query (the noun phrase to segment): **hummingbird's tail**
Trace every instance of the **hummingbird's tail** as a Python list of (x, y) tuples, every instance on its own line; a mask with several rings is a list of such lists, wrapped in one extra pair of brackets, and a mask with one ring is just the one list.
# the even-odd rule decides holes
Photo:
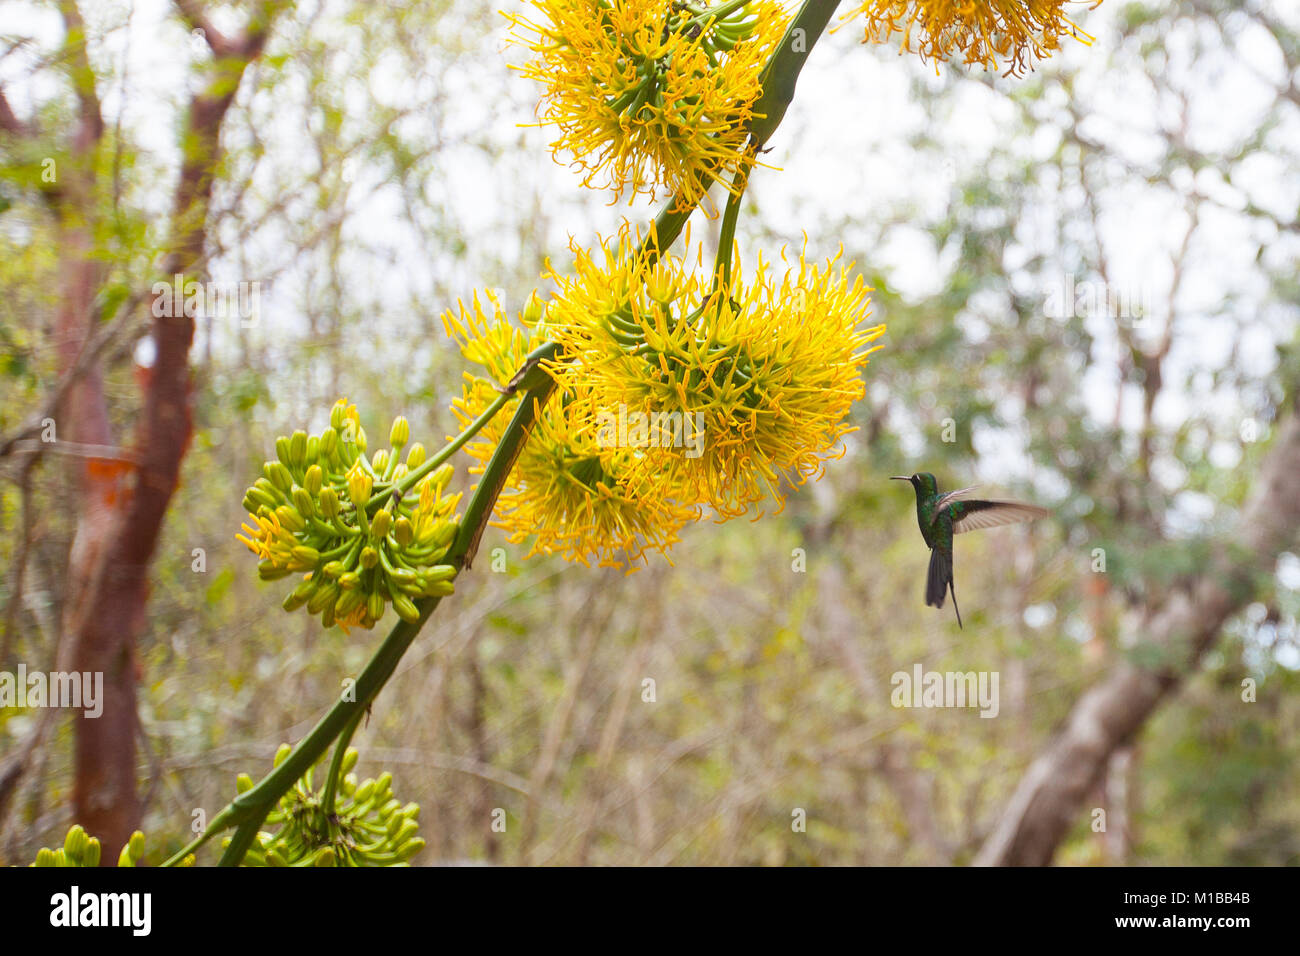
[(959, 625), (964, 630), (953, 584), (953, 573), (950, 553), (940, 548), (933, 548), (928, 571), (926, 589), (926, 602), (929, 607), (942, 608), (949, 592), (951, 591)]

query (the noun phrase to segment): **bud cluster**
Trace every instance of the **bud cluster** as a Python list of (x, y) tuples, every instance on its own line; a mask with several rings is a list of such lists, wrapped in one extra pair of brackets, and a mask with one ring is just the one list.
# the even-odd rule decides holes
[[(67, 833), (63, 847), (53, 850), (46, 848), (40, 849), (31, 867), (98, 867), (101, 860), (101, 844), (97, 838), (90, 837), (81, 825), (74, 825)], [(119, 854), (117, 867), (134, 867), (143, 859), (145, 852), (145, 835), (140, 831), (135, 831)], [(192, 854), (185, 857), (180, 866), (193, 866), (195, 859)]]
[[(423, 444), (409, 444), (409, 422), (399, 416), (390, 429), (390, 447), (366, 455), (367, 439), (355, 406), (342, 399), (332, 408), (329, 428), (312, 437), (300, 430), (276, 440), (277, 459), (265, 462), (262, 476), (248, 490), (242, 502), (252, 518), (237, 537), (262, 559), (258, 571), (263, 580), (275, 580), (299, 571), (307, 574), (282, 603), (289, 612), (305, 606), (310, 614), (320, 614), (323, 625), (372, 627), (391, 602), (402, 620), (413, 622), (420, 618), (415, 599), (452, 594), (456, 567), (442, 562), (458, 532), (456, 509), (461, 495), (443, 495), (453, 470), (449, 463), (431, 469)], [(407, 459), (398, 461), (404, 447)]]
[[(322, 804), (322, 795), (313, 791), (311, 770), (281, 798), (276, 808), (266, 818), (267, 823), (280, 826), (274, 833), (261, 831), (242, 862), (244, 866), (403, 867), (424, 847), (425, 841), (418, 836), (418, 803), (401, 804), (391, 793), (392, 775), (387, 772), (359, 783), (353, 772), (359, 753), (352, 747), (345, 752), (332, 812), (327, 812)], [(253, 780), (247, 775), (240, 775), (236, 785), (241, 794), (252, 788)], [(275, 763), (278, 767), (292, 749), (286, 743), (276, 754)]]

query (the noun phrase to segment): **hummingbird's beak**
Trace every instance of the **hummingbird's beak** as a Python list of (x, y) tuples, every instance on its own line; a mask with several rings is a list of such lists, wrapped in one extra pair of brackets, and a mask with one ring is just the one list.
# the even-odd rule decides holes
[(906, 481), (910, 483), (912, 477), (908, 476), (891, 476), (891, 480), (901, 480)]

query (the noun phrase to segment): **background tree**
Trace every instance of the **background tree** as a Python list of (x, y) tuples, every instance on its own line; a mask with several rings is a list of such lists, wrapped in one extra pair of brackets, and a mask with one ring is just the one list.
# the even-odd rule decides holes
[[(890, 326), (844, 459), (768, 520), (692, 530), (664, 564), (626, 578), (534, 557), (490, 534), (450, 616), (428, 629), (374, 709), (362, 765), (401, 767), (430, 844), (421, 859), (549, 863), (1283, 863), (1296, 861), (1296, 629), (1296, 387), (1297, 29), (1285, 3), (1107, 3), (1087, 16), (1093, 47), (1072, 46), (1021, 81), (926, 66), (843, 30), (819, 44), (769, 159), (786, 173), (754, 177), (741, 237), (845, 250), (874, 276), (877, 317)], [(623, 212), (579, 193), (566, 169), (535, 171), (551, 130), (528, 128), (533, 90), (509, 75), (499, 48), (504, 26), (476, 3), (444, 3), (384, 12), (337, 3), (286, 11), (229, 109), (206, 234), (212, 275), (275, 279), (258, 326), (198, 318), (193, 438), (151, 570), (152, 595), (138, 634), (145, 825), (182, 846), (195, 809), (221, 805), (233, 771), (267, 766), (276, 745), (305, 731), (301, 700), (326, 700), (366, 656), (369, 637), (286, 625), (275, 591), (251, 582), (233, 534), (242, 486), (285, 421), (306, 426), (341, 393), (374, 411), (373, 432), (402, 410), (421, 434), (455, 429), (443, 409), (460, 382), (437, 318), (482, 275), (501, 275), (505, 302), (522, 303), (545, 255), (604, 230)], [(43, 147), (15, 136), (3, 216), (4, 433), (15, 435), (61, 382), (50, 350), (65, 272), (35, 177)], [(64, 570), (73, 527), (57, 503), (84, 500), (18, 442), (7, 455), (5, 660), (52, 661), (59, 610), (75, 592)], [(953, 487), (977, 482), (1053, 508), (1057, 521), (958, 539), (965, 631), (920, 602), (925, 563), (906, 490), (884, 479), (924, 466)], [(32, 767), (15, 796), (6, 852), (17, 860), (67, 827), (71, 773), (60, 736), (24, 750), (36, 720), (4, 711), (0, 747)], [(890, 676), (919, 662), (927, 669), (1000, 673), (1000, 714), (892, 707)], [(131, 357), (139, 325), (113, 327), (98, 355), (115, 435), (133, 418)], [(151, 159), (136, 136), (123, 161), (124, 207), (148, 210)], [(158, 244), (139, 239), (105, 262), (132, 264), (123, 296), (147, 289)], [(70, 130), (68, 103), (17, 110), (29, 127)], [(117, 218), (128, 236), (147, 236), (144, 212)], [(122, 18), (91, 27), (91, 36), (120, 37)], [(207, 571), (191, 570), (193, 548), (205, 548)]]

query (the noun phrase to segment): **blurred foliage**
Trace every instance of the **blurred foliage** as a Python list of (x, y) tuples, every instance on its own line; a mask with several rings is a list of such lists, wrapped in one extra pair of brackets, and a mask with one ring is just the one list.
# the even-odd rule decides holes
[[(869, 274), (889, 346), (874, 358), (846, 455), (775, 516), (690, 528), (672, 560), (628, 577), (531, 558), (490, 531), (473, 568), (421, 635), (358, 735), (361, 776), (391, 769), (422, 808), (423, 864), (443, 862), (846, 864), (965, 863), (973, 856), (1021, 774), (1084, 687), (1130, 652), (1147, 607), (1189, 576), (1246, 495), (1285, 390), (1297, 384), (1297, 196), (1282, 210), (1251, 184), (1300, 181), (1300, 120), (1285, 96), (1267, 97), (1244, 133), (1216, 135), (1216, 84), (1253, 72), (1261, 50), (1300, 69), (1297, 27), (1221, 0), (1146, 4), (1109, 0), (1087, 27), (1100, 38), (1019, 82), (926, 67), (836, 33), (815, 56), (804, 85), (842, 83), (844, 102), (798, 99), (778, 143), (786, 173), (759, 172), (740, 241), (839, 241)], [(401, 413), (418, 433), (450, 433), (460, 367), (436, 317), (480, 283), (500, 287), (512, 308), (531, 290), (542, 258), (605, 227), (613, 215), (545, 157), (546, 130), (528, 129), (531, 92), (512, 81), (498, 51), (504, 25), (486, 6), (465, 3), (306, 5), (284, 25), (228, 129), (229, 160), (217, 193), (215, 276), (270, 280), (259, 325), (203, 324), (195, 351), (197, 431), (156, 561), (140, 660), (146, 829), (167, 855), (187, 843), (196, 808), (211, 816), (226, 800), (231, 770), (269, 760), (282, 739), (298, 740), (381, 639), (386, 625), (349, 635), (279, 611), (280, 586), (261, 584), (239, 543), (240, 497), (282, 430), (324, 426), (312, 417), (342, 394), (373, 412), (372, 435)], [(1096, 834), (1082, 818), (1058, 857), (1064, 863), (1224, 864), (1300, 862), (1296, 644), (1300, 560), (1290, 556), (1185, 687), (1134, 743), (1127, 771), (1127, 833)], [(6, 177), (0, 242), (0, 432), (18, 426), (58, 377), (50, 333), (58, 283), (40, 204)], [(1060, 520), (959, 538), (955, 571), (967, 629), (922, 604), (926, 554), (916, 534), (910, 493), (885, 478), (920, 468), (935, 471), (946, 488), (978, 483), (1053, 507)], [(33, 487), (30, 571), (4, 665), (48, 660), (72, 529), (60, 503), (70, 493), (57, 462), (45, 462)], [(3, 859), (22, 862), (65, 832), (70, 743), (66, 726), (49, 740), (0, 840)], [(1153, 306), (1137, 330), (1094, 314), (1050, 316), (1044, 302), (1064, 276), (1121, 289), (1127, 214), (1168, 223), (1149, 234), (1140, 284)], [(1000, 715), (891, 707), (890, 675), (923, 668), (1000, 673)], [(882, 126), (873, 155), (833, 155), (804, 133), (840, 136), (866, 96), (909, 119)], [(113, 270), (128, 285), (148, 260), (148, 212), (114, 219)], [(145, 211), (169, 160), (150, 156), (127, 123), (125, 194)], [(116, 424), (128, 423), (135, 403), (129, 341), (106, 366)], [(834, 196), (833, 164), (846, 163), (864, 187), (892, 156), (896, 179), (869, 198)], [(11, 482), (0, 488), (5, 568), (18, 549), (21, 494)], [(0, 753), (18, 746), (33, 717), (0, 709)], [(914, 250), (930, 283), (908, 282), (889, 249)], [(1109, 116), (1126, 94), (1138, 134)], [(1143, 365), (1172, 323), (1164, 366)], [(1154, 370), (1161, 380), (1152, 415), (1142, 414)], [(1242, 702), (1245, 678), (1259, 682), (1257, 702)]]

